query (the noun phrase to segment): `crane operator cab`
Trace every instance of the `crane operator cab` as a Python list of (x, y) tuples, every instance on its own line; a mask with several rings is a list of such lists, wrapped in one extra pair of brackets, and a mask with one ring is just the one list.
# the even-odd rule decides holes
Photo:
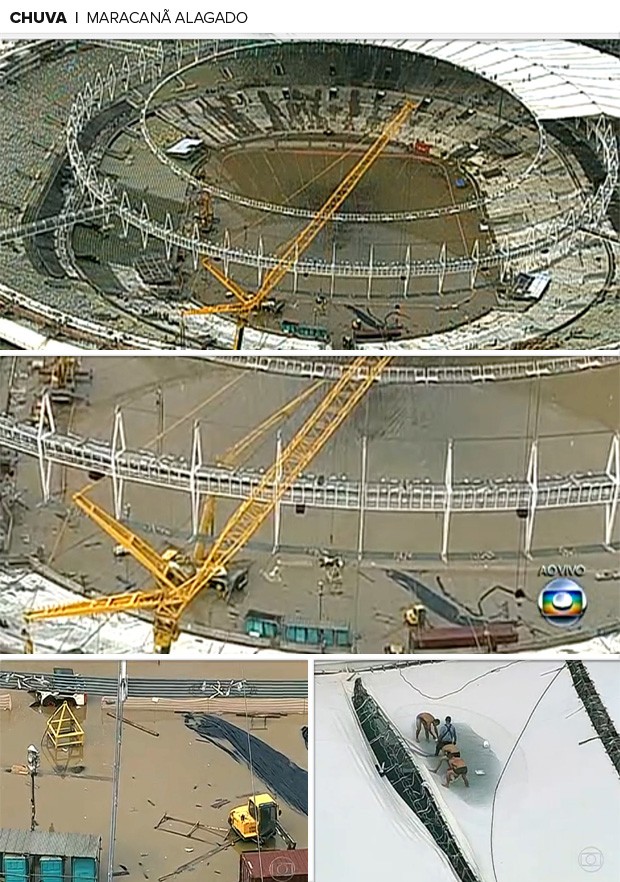
[(229, 570), (223, 568), (218, 572), (214, 574), (210, 580), (210, 587), (214, 588), (223, 599), (229, 602), (235, 593), (243, 591), (247, 587), (249, 580), (249, 567), (242, 565)]
[(270, 794), (265, 793), (250, 797), (247, 804), (237, 807), (230, 812), (228, 819), (229, 826), (238, 837), (244, 840), (254, 840), (261, 844), (275, 837), (278, 830), (278, 817), (280, 813), (277, 802)]

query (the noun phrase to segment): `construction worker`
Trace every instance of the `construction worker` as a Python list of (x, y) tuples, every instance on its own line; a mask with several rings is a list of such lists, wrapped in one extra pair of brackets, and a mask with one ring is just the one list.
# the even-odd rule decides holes
[(24, 641), (24, 654), (34, 654), (34, 644), (32, 638), (29, 633), (27, 629), (23, 628), (21, 632), (21, 635)]
[(450, 784), (459, 778), (461, 778), (468, 789), (469, 783), (467, 776), (468, 767), (460, 756), (444, 755), (441, 759), (437, 768), (431, 771), (437, 774), (445, 761), (448, 766), (444, 783), (445, 787), (449, 788)]
[(457, 736), (455, 728), (452, 723), (451, 716), (446, 716), (444, 723), (440, 726), (435, 752), (435, 756), (438, 756), (442, 748), (447, 744), (456, 744), (457, 740)]
[(454, 758), (461, 756), (460, 750), (457, 745), (451, 743), (443, 746), (441, 753), (443, 757)]
[(419, 742), (419, 736), (423, 727), (427, 742), (429, 739), (429, 735), (436, 739), (438, 738), (438, 727), (441, 721), (429, 713), (423, 712), (416, 716), (416, 731), (415, 736), (417, 741)]

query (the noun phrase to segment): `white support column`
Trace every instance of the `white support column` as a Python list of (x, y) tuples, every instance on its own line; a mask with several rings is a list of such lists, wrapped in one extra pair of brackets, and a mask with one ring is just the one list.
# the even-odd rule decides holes
[(199, 250), (200, 240), (200, 235), (199, 228), (196, 221), (193, 226), (192, 233), (192, 254), (193, 268), (196, 272), (198, 265)]
[(374, 255), (374, 244), (371, 243), (369, 253), (369, 271), (367, 291), (367, 299), (370, 300), (371, 298), (372, 282), (373, 275)]
[(262, 283), (263, 269), (262, 260), (263, 262), (264, 249), (263, 240), (261, 235), (259, 238), (257, 253), (257, 283), (259, 288)]
[(146, 250), (149, 235), (148, 228), (150, 221), (150, 215), (148, 206), (144, 200), (142, 204), (140, 215), (141, 226), (140, 227), (143, 250)]
[(200, 528), (200, 493), (198, 481), (198, 472), (201, 468), (203, 464), (202, 441), (200, 423), (196, 420), (193, 425), (191, 458), (190, 475), (190, 493), (191, 509), (192, 531), (193, 536), (197, 536)]
[(336, 254), (336, 244), (335, 239), (332, 244), (332, 256), (331, 267), (330, 290), (330, 298), (334, 299), (333, 298), (335, 289), (335, 276)]
[(611, 496), (605, 507), (605, 546), (612, 551), (612, 544), (613, 532), (615, 524), (620, 496), (620, 435), (616, 435), (612, 438), (605, 472), (612, 483), (612, 491)]
[(123, 511), (124, 478), (118, 473), (118, 458), (123, 455), (126, 450), (126, 442), (124, 424), (121, 407), (117, 406), (115, 409), (111, 449), (112, 486), (113, 492), (114, 513), (117, 520), (121, 519)]
[(50, 498), (51, 483), (52, 461), (46, 457), (45, 442), (46, 438), (55, 433), (56, 428), (48, 391), (43, 393), (40, 404), (39, 417), (37, 431), (37, 445), (41, 485), (44, 502), (48, 502)]
[(89, 165), (88, 169), (86, 182), (91, 209), (95, 207), (97, 203), (96, 193), (98, 192), (99, 187), (97, 173), (93, 165)]
[(448, 445), (446, 456), (444, 479), (444, 485), (446, 500), (444, 511), (442, 535), (442, 543), (441, 556), (443, 561), (447, 562), (448, 557), (449, 535), (452, 508), (453, 486), (453, 450), (454, 442), (450, 438)]
[(359, 564), (363, 558), (365, 523), (366, 501), (367, 483), (368, 459), (368, 440), (366, 435), (362, 436), (361, 453), (360, 493), (358, 531), (357, 558)]
[(183, 60), (183, 40), (175, 40), (175, 56), (176, 60), (177, 70), (181, 68)]
[(159, 41), (157, 45), (157, 73), (159, 78), (161, 79), (165, 63), (165, 53), (163, 41)]
[(91, 119), (94, 101), (92, 88), (89, 81), (87, 82), (84, 88), (84, 105), (86, 117), (89, 121)]
[(526, 479), (526, 482), (530, 490), (530, 496), (526, 526), (525, 546), (524, 551), (527, 557), (531, 557), (531, 550), (536, 512), (538, 500), (539, 488), (538, 453), (538, 443), (535, 439), (531, 446)]
[(113, 195), (112, 185), (109, 178), (107, 176), (104, 178), (102, 191), (104, 211), (104, 224), (108, 226), (110, 219)]
[(275, 465), (276, 463), (274, 486), (274, 494), (276, 498), (274, 509), (274, 535), (272, 553), (276, 553), (280, 547), (281, 527), (281, 502), (277, 499), (277, 495), (282, 477), (282, 451), (283, 447), (282, 440), (282, 433), (279, 429), (276, 435), (276, 450)]
[(94, 92), (94, 97), (96, 101), (98, 110), (101, 110), (103, 102), (103, 97), (104, 89), (103, 80), (100, 70), (96, 75), (95, 79)]
[(107, 88), (110, 102), (113, 102), (116, 92), (116, 85), (117, 79), (116, 70), (113, 64), (110, 63), (107, 74), (106, 83)]
[(124, 190), (121, 197), (120, 210), (120, 215), (122, 227), (122, 237), (127, 239), (129, 226), (129, 215), (131, 211), (131, 207), (128, 196), (126, 191)]
[(447, 249), (445, 241), (441, 248), (439, 258), (440, 268), (438, 276), (438, 294), (442, 296), (445, 276), (446, 271), (447, 253)]
[(411, 274), (411, 246), (408, 244), (407, 248), (405, 260), (406, 271), (405, 276), (403, 293), (403, 297), (406, 298), (408, 297), (408, 292)]
[(146, 69), (147, 65), (145, 51), (143, 47), (141, 47), (138, 59), (138, 68), (140, 80), (140, 84), (144, 84), (145, 79), (146, 75)]
[(293, 287), (293, 293), (297, 295), (298, 285), (298, 270), (299, 248), (297, 241), (295, 245), (293, 268), (293, 274), (294, 278)]
[(472, 266), (470, 278), (470, 288), (473, 292), (474, 289), (479, 266), (480, 256), (479, 240), (476, 239), (473, 246), (471, 256), (472, 262)]
[(124, 93), (128, 91), (131, 74), (131, 71), (129, 61), (127, 55), (125, 55), (122, 63), (121, 70), (121, 74)]
[(500, 279), (503, 283), (510, 278), (510, 247), (508, 241), (504, 238), (500, 238), (498, 244), (498, 248), (500, 255)]
[(171, 216), (169, 212), (167, 212), (165, 217), (164, 234), (164, 239), (166, 258), (169, 262), (170, 261), (172, 246), (172, 242), (173, 224)]
[(231, 242), (229, 230), (226, 228), (224, 236), (224, 244), (225, 254), (223, 259), (224, 273), (227, 277), (229, 275), (230, 255), (229, 254), (231, 246)]

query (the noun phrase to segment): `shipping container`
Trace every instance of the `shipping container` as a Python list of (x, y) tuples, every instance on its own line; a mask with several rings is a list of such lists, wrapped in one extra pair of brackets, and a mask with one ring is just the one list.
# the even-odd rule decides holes
[(97, 882), (97, 863), (95, 859), (90, 857), (74, 857), (72, 861), (72, 882)]
[(64, 865), (63, 858), (59, 857), (54, 857), (44, 856), (40, 858), (39, 866), (40, 870), (40, 878), (41, 882), (64, 882)]
[(240, 865), (239, 882), (283, 882), (308, 882), (308, 849), (294, 849), (290, 850), (253, 852), (245, 852), (240, 857)]
[(26, 856), (20, 855), (7, 855), (5, 854), (3, 858), (3, 864), (4, 882), (28, 882), (29, 874), (28, 860)]

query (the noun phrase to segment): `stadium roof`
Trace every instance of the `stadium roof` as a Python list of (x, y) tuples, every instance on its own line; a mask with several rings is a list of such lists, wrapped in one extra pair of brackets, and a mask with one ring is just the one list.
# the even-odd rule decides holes
[(370, 40), (374, 44), (409, 50), (445, 60), (475, 73), (494, 82), (516, 96), (540, 119), (554, 119), (604, 114), (620, 119), (620, 58), (606, 54), (592, 47), (565, 40), (448, 40), (444, 39), (420, 40), (409, 39), (397, 40)]
[[(445, 662), (361, 674), (363, 683), (416, 755), (420, 755), (418, 766), (456, 838), (481, 879), (520, 882), (524, 879), (543, 879), (547, 882), (582, 882), (584, 876), (583, 856), (593, 847), (604, 856), (605, 878), (616, 879), (620, 873), (620, 853), (617, 848), (620, 781), (575, 689), (569, 671), (561, 660), (515, 662), (496, 658), (492, 660)], [(422, 710), (443, 718), (450, 714), (456, 726), (458, 741), (469, 769), (470, 788), (441, 786), (440, 776), (432, 773), (435, 758), (427, 759), (427, 742), (416, 743), (413, 730), (415, 715)], [(616, 663), (588, 662), (588, 670), (612, 716), (618, 710)], [(316, 714), (320, 713), (324, 680), (339, 683), (344, 704), (354, 685), (349, 674), (318, 677), (315, 702)], [(320, 748), (321, 728), (319, 716), (316, 734)], [(339, 785), (347, 788), (339, 771)], [(386, 865), (384, 877), (393, 878)], [(319, 765), (316, 785), (320, 793)]]

